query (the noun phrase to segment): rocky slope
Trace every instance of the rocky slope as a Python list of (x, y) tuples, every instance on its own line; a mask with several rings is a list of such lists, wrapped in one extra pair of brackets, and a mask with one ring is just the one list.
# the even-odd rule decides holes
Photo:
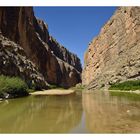
[[(47, 81), (49, 84), (53, 84), (65, 87), (68, 87), (73, 86), (78, 83), (81, 82), (81, 64), (79, 58), (75, 55), (71, 53), (65, 48), (63, 47), (49, 35), (48, 27), (46, 23), (45, 23), (41, 20), (37, 19), (34, 15), (33, 8), (29, 7), (1, 7), (0, 10), (0, 28), (1, 32), (4, 37), (8, 38), (9, 41), (13, 41), (15, 43), (14, 46), (21, 46), (25, 54), (22, 56), (26, 56), (27, 59), (30, 60), (34, 67), (37, 71), (39, 75), (41, 74), (44, 85)], [(5, 69), (7, 75), (18, 75), (17, 74), (14, 70), (12, 74), (11, 74), (11, 70)], [(22, 77), (26, 77), (23, 79), (31, 79), (26, 75), (22, 74), (21, 78)], [(16, 69), (17, 66), (11, 65), (12, 69)], [(18, 52), (15, 52), (15, 55), (18, 55)], [(2, 73), (4, 72), (0, 70), (1, 74)], [(23, 66), (24, 68), (24, 63)]]
[(48, 87), (48, 83), (45, 80), (42, 74), (38, 72), (38, 70), (32, 62), (27, 58), (25, 53), (23, 49), (23, 48), (11, 41), (10, 41), (5, 37), (0, 34), (0, 74), (2, 74), (12, 76), (18, 76), (22, 78), (29, 86), (33, 86), (31, 85), (34, 84), (38, 87), (35, 88), (46, 88)]
[(140, 7), (119, 7), (114, 14), (101, 30), (99, 35), (91, 41), (87, 50), (85, 54), (85, 64), (84, 69), (82, 75), (82, 80), (83, 84), (87, 86), (88, 89), (91, 89), (103, 87), (109, 87), (111, 84), (128, 80), (140, 79), (140, 25)]

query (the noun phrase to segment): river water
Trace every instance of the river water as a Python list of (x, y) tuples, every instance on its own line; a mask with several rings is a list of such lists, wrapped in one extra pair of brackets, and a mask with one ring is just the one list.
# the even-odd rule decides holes
[(88, 92), (82, 91), (84, 92), (78, 92), (74, 94), (65, 96), (30, 96), (22, 98), (16, 99), (6, 100), (0, 103), (0, 133), (140, 133), (140, 99), (129, 98), (126, 96), (115, 96), (107, 92), (101, 91), (96, 91)]

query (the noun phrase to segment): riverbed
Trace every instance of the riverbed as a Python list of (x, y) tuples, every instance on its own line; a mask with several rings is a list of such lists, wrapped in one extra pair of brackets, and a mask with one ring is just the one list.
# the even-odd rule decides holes
[(39, 95), (35, 96), (30, 96), (22, 98), (6, 100), (0, 102), (0, 133), (140, 133), (140, 100), (133, 98), (129, 98), (125, 96), (115, 96), (111, 94), (107, 91), (79, 91), (73, 94), (62, 96), (43, 96)]

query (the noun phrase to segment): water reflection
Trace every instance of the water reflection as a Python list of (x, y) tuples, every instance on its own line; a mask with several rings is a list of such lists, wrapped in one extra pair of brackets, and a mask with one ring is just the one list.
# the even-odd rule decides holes
[(82, 95), (82, 101), (85, 114), (85, 122), (86, 126), (85, 126), (88, 130), (89, 132), (94, 133), (140, 133), (140, 101), (135, 101), (124, 97), (112, 96), (109, 93), (105, 92), (97, 91), (95, 91), (91, 93), (85, 93), (85, 91)]
[(117, 93), (113, 94), (113, 95), (107, 92), (100, 91), (96, 91), (88, 92), (83, 91), (83, 93), (77, 93), (72, 95), (64, 96), (32, 96), (24, 98), (16, 99), (0, 102), (0, 133), (140, 133), (140, 100), (137, 98), (132, 98), (124, 96), (116, 96)]
[(0, 103), (0, 133), (68, 133), (70, 130), (78, 125), (81, 119), (82, 113), (81, 95), (73, 94), (75, 95), (63, 96), (41, 96), (21, 98), (22, 99), (9, 100), (9, 103), (4, 102)]

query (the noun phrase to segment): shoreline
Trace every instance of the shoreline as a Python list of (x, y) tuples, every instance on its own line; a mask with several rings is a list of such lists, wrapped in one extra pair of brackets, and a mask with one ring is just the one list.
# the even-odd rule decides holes
[(65, 95), (69, 95), (76, 92), (74, 91), (76, 90), (66, 89), (67, 90), (63, 89), (49, 89), (51, 90), (38, 91), (30, 93), (28, 94), (33, 95), (52, 95), (50, 96), (55, 95), (59, 95), (60, 96)]
[(140, 90), (133, 90), (135, 91), (131, 90), (126, 91), (128, 90), (105, 90), (105, 91), (118, 92), (131, 93), (140, 94)]
[(110, 90), (106, 88), (107, 89), (102, 89), (104, 88), (100, 89), (92, 89), (88, 90), (86, 89), (82, 89), (85, 91), (103, 91), (116, 92), (128, 93), (132, 93), (139, 94), (140, 96), (140, 90)]

